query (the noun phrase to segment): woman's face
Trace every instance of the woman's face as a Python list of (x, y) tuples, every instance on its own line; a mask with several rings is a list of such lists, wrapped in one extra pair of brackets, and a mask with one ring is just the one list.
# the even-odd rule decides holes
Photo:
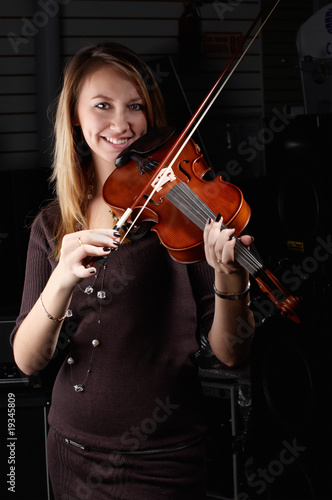
[(145, 111), (145, 103), (134, 84), (110, 67), (104, 66), (87, 78), (82, 86), (79, 96), (74, 124), (80, 125), (85, 139), (91, 150), (95, 169), (100, 165), (114, 169), (115, 158), (132, 143), (147, 132), (147, 121)]

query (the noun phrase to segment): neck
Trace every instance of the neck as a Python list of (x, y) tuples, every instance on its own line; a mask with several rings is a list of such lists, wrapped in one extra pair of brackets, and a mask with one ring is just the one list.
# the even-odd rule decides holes
[(116, 168), (114, 163), (108, 162), (103, 160), (103, 159), (92, 157), (92, 160), (94, 172), (94, 197), (101, 197), (103, 187), (107, 179)]

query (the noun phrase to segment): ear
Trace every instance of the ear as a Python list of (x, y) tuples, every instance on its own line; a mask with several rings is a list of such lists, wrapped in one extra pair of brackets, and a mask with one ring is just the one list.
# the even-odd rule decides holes
[(76, 114), (74, 114), (71, 119), (71, 121), (74, 127), (75, 126), (80, 126), (80, 123), (78, 118)]

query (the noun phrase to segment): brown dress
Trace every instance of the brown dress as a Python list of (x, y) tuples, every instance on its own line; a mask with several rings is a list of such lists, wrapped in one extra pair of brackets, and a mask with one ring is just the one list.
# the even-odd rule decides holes
[[(206, 430), (201, 391), (195, 354), (199, 348), (199, 332), (209, 330), (214, 312), (213, 271), (205, 262), (189, 265), (179, 264), (173, 261), (154, 233), (150, 232), (145, 238), (120, 247), (112, 256), (106, 268), (100, 267), (97, 275), (81, 282), (74, 291), (68, 314), (63, 324), (55, 357), (63, 352), (69, 341), (69, 350), (54, 383), (50, 413), (49, 466), (56, 500), (105, 499), (180, 499), (201, 500), (204, 487), (204, 448), (202, 439)], [(43, 210), (32, 227), (27, 260), (25, 284), (20, 314), (13, 335), (38, 298), (56, 264), (51, 254), (54, 245), (53, 232), (59, 213), (58, 207), (54, 205)]]

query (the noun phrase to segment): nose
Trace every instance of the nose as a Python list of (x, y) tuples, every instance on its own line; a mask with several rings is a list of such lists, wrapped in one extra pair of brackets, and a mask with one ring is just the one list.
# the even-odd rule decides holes
[(126, 112), (122, 110), (119, 110), (114, 112), (111, 118), (110, 127), (110, 128), (113, 133), (122, 134), (129, 130), (129, 123), (126, 114)]

